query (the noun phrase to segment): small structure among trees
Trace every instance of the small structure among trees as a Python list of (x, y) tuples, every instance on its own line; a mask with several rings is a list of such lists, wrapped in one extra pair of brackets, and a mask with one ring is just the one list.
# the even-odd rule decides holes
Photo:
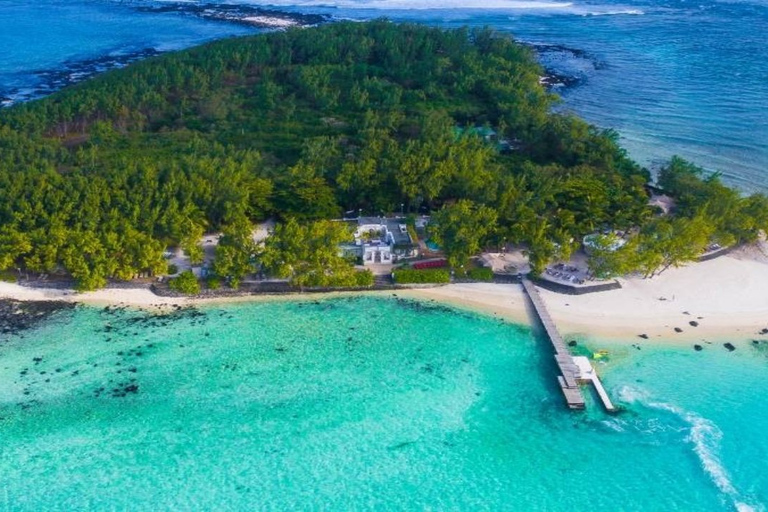
[(373, 276), (370, 271), (356, 271), (348, 258), (340, 254), (339, 246), (350, 241), (353, 235), (346, 224), (327, 220), (322, 220), (309, 223), (300, 223), (294, 219), (290, 219), (285, 222), (276, 225), (273, 234), (267, 238), (259, 252), (259, 261), (267, 273), (279, 278), (287, 278), (291, 284), (301, 287), (364, 287), (373, 285)]
[(404, 219), (396, 218), (372, 217), (358, 217), (357, 222), (357, 227), (354, 233), (354, 242), (341, 245), (342, 251), (348, 255), (360, 259), (364, 265), (379, 264), (392, 264), (401, 258), (418, 256), (418, 250), (417, 241), (413, 239)]

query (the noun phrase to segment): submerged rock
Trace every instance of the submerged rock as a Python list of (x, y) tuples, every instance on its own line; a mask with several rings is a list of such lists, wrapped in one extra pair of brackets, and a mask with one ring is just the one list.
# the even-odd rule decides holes
[(700, 324), (696, 321), (690, 321), (689, 324), (690, 325), (694, 327), (696, 327)]
[(724, 342), (724, 347), (729, 351), (733, 351), (735, 350), (735, 346), (731, 343), (730, 342), (726, 342), (725, 344)]
[(69, 310), (74, 308), (77, 304), (55, 301), (18, 301), (10, 299), (0, 299), (0, 332), (7, 334), (17, 334), (25, 330), (29, 329), (46, 320), (52, 315), (64, 310)]
[(696, 344), (695, 343), (694, 348), (697, 351), (702, 351), (703, 349), (702, 345)]
[(675, 327), (674, 330), (676, 333), (680, 333), (684, 331), (681, 328), (677, 327)]

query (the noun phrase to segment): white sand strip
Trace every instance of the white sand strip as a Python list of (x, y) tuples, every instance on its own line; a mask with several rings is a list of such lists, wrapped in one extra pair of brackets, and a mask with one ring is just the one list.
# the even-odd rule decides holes
[[(652, 279), (621, 279), (622, 289), (577, 296), (560, 294), (539, 289), (551, 315), (564, 336), (578, 334), (594, 337), (637, 342), (641, 333), (653, 338), (685, 342), (750, 339), (762, 337), (758, 332), (768, 327), (768, 264), (753, 258), (742, 258), (741, 253), (668, 271)], [(446, 302), (500, 316), (519, 322), (531, 322), (522, 289), (519, 285), (487, 284), (456, 284), (438, 288), (404, 291), (401, 295)], [(683, 329), (679, 334), (675, 328)]]
[[(564, 295), (542, 290), (541, 294), (560, 331), (564, 336), (579, 334), (594, 337), (637, 342), (640, 333), (652, 338), (685, 342), (751, 339), (761, 337), (759, 331), (768, 327), (768, 259), (741, 252), (678, 269), (670, 269), (662, 275), (648, 280), (637, 278), (621, 280), (623, 289), (577, 296)], [(520, 323), (528, 323), (532, 320), (521, 285), (508, 284), (472, 283), (447, 285), (439, 287), (373, 293), (440, 301)], [(64, 290), (33, 289), (0, 282), (0, 297), (22, 300), (60, 300), (99, 304), (120, 304), (145, 307), (223, 302), (302, 299), (354, 295), (349, 293), (289, 295), (251, 295), (210, 299), (160, 298), (147, 289), (108, 289), (80, 294)], [(681, 333), (675, 332), (674, 327), (682, 329)]]

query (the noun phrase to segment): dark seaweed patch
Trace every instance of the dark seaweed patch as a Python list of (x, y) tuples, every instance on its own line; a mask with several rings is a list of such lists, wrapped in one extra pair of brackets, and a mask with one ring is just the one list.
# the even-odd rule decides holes
[(130, 381), (119, 384), (111, 390), (111, 396), (114, 398), (120, 398), (125, 397), (130, 394), (137, 394), (139, 390), (139, 385), (132, 380)]
[(400, 308), (409, 309), (418, 312), (454, 313), (457, 311), (445, 305), (432, 302), (424, 302), (416, 300), (398, 298), (395, 301)]
[(8, 299), (2, 299), (0, 302), (0, 331), (4, 334), (18, 334), (35, 326), (47, 320), (59, 312), (73, 309), (76, 305), (72, 303), (59, 302), (55, 301), (37, 301), (25, 302)]

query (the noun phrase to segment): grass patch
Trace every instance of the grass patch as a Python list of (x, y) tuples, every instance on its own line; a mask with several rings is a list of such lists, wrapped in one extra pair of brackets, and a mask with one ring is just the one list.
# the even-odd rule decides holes
[(10, 270), (3, 270), (5, 271), (0, 271), (0, 281), (5, 282), (12, 283), (16, 283), (17, 281), (17, 277), (16, 273)]
[(409, 269), (399, 269), (394, 271), (394, 281), (398, 284), (416, 284), (439, 283), (450, 283), (450, 274), (448, 270), (443, 268), (439, 268), (437, 269), (425, 269), (421, 270)]
[(488, 282), (493, 280), (493, 273), (492, 269), (485, 267), (473, 267), (468, 272), (468, 277), (473, 280), (480, 281), (484, 281)]

